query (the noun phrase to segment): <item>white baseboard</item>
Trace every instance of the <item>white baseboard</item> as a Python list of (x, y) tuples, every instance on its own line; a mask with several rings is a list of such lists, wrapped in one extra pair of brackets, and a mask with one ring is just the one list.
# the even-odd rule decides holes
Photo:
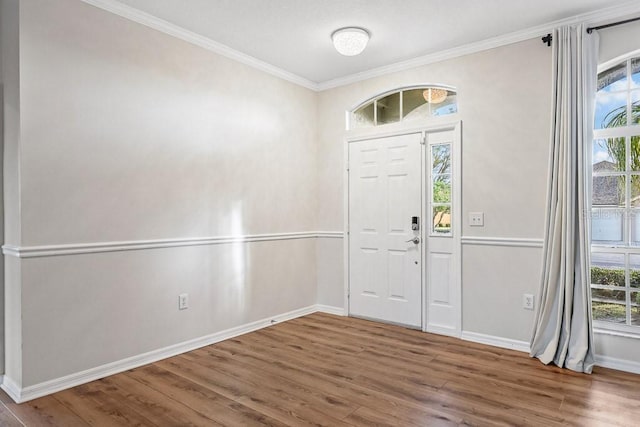
[[(530, 345), (528, 342), (520, 341), (499, 337), (472, 332), (463, 331), (462, 336), (463, 340), (509, 349), (530, 353)], [(596, 355), (596, 366), (613, 369), (636, 374), (640, 374), (640, 362), (599, 355)]]
[(346, 314), (344, 308), (340, 307), (331, 306), (319, 304), (317, 305), (316, 306), (318, 312), (319, 312), (336, 315), (339, 316), (346, 316)]
[(122, 372), (209, 345), (270, 326), (275, 324), (320, 311), (338, 314), (339, 309), (335, 307), (313, 305), (243, 325), (209, 335), (190, 340), (170, 346), (145, 353), (65, 376), (23, 388), (5, 374), (1, 387), (16, 403), (21, 403)]
[(20, 393), (21, 391), (19, 386), (11, 379), (4, 374), (2, 377), (2, 383), (0, 386), (12, 399), (18, 403), (20, 403), (19, 400)]
[(464, 340), (493, 346), (508, 349), (529, 353), (530, 351), (530, 346), (529, 342), (521, 341), (500, 337), (467, 331), (463, 331), (461, 337)]
[(613, 369), (632, 373), (636, 374), (640, 374), (640, 362), (621, 359), (610, 357), (608, 356), (596, 355), (596, 365), (601, 367)]

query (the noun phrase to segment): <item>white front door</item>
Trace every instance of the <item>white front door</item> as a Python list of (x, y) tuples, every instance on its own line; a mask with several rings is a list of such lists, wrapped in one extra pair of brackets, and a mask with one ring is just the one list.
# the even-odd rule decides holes
[(412, 230), (412, 221), (421, 224), (422, 191), (421, 186), (421, 133), (410, 134), (349, 143), (349, 285), (349, 311), (351, 315), (391, 322), (419, 328), (422, 322), (422, 312), (421, 253), (423, 244), (420, 240), (421, 230)]

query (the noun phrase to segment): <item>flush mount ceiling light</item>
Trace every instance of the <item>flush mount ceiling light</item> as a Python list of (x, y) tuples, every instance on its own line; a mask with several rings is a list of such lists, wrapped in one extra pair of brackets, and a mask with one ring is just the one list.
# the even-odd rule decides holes
[(352, 27), (339, 29), (332, 33), (332, 39), (334, 46), (339, 53), (346, 56), (354, 56), (360, 54), (365, 48), (370, 37), (368, 32), (362, 28)]
[(423, 97), (427, 103), (435, 104), (442, 103), (447, 98), (448, 92), (447, 90), (438, 88), (429, 88), (423, 91)]

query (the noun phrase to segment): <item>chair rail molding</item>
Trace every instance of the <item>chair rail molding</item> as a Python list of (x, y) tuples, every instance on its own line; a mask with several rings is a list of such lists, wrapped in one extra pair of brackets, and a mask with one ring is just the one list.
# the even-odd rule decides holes
[(543, 248), (544, 240), (540, 238), (522, 238), (506, 237), (462, 236), (461, 241), (462, 245), (472, 245), (495, 246), (521, 247), (538, 248)]
[(310, 231), (306, 232), (271, 233), (267, 234), (196, 237), (165, 239), (120, 241), (85, 243), (35, 246), (22, 246), (6, 245), (2, 246), (3, 254), (20, 258), (30, 258), (110, 252), (191, 246), (214, 245), (271, 241), (322, 238), (343, 238), (343, 232), (333, 231)]

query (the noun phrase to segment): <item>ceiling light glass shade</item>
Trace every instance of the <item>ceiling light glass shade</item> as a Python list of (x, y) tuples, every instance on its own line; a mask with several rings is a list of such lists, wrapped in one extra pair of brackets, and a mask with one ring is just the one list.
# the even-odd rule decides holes
[(370, 37), (368, 32), (361, 28), (350, 27), (348, 28), (344, 28), (337, 30), (332, 34), (332, 38), (334, 46), (339, 53), (346, 56), (354, 56), (360, 54), (365, 48)]
[(442, 103), (447, 98), (448, 92), (447, 90), (438, 88), (429, 88), (423, 91), (423, 96), (425, 101), (429, 103), (434, 104)]

